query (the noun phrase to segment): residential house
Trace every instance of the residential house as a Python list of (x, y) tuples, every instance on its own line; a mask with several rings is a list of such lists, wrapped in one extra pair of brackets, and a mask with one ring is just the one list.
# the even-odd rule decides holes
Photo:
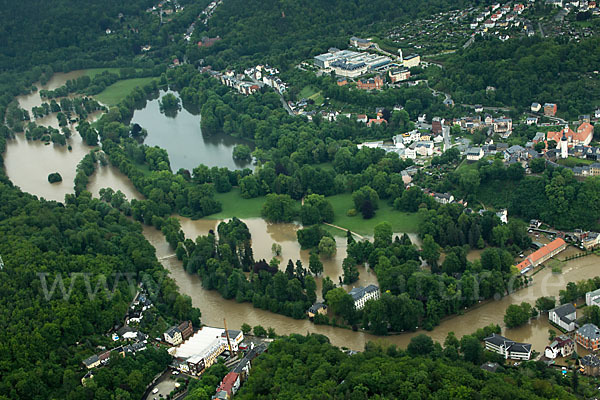
[(219, 386), (216, 390), (217, 393), (211, 399), (227, 400), (232, 398), (239, 389), (240, 385), (240, 375), (235, 372), (229, 372), (223, 379)]
[(494, 133), (503, 134), (508, 134), (508, 132), (512, 131), (512, 120), (513, 119), (501, 117), (503, 118), (498, 118), (494, 119), (492, 124), (493, 126), (493, 131)]
[(314, 318), (317, 314), (322, 315), (328, 314), (327, 313), (327, 307), (325, 304), (321, 303), (315, 303), (309, 308), (307, 313), (309, 318)]
[(576, 311), (575, 307), (570, 303), (568, 303), (557, 307), (549, 311), (549, 320), (563, 329), (568, 332), (575, 330)]
[(546, 134), (543, 132), (537, 132), (533, 139), (532, 140), (533, 143), (536, 144), (540, 142), (544, 142), (546, 139)]
[(455, 197), (451, 194), (447, 193), (438, 193), (432, 192), (431, 194), (436, 202), (440, 203), (441, 204), (448, 204), (453, 202)]
[(508, 219), (507, 218), (508, 214), (507, 209), (501, 209), (500, 211), (496, 212), (496, 215), (500, 220), (502, 224), (506, 224), (508, 223)]
[(545, 103), (544, 106), (544, 115), (549, 116), (555, 116), (557, 111), (557, 105), (553, 103)]
[(348, 80), (345, 78), (339, 78), (337, 81), (337, 85), (340, 86), (344, 86), (348, 84)]
[(367, 126), (371, 127), (373, 124), (377, 125), (381, 125), (382, 123), (386, 123), (387, 125), (387, 120), (379, 117), (375, 119), (369, 119), (368, 123), (367, 121)]
[(588, 354), (580, 359), (579, 362), (580, 366), (583, 370), (583, 374), (590, 376), (600, 376), (600, 359), (594, 354)]
[(575, 345), (572, 339), (565, 335), (562, 335), (555, 338), (553, 342), (548, 346), (546, 346), (544, 354), (546, 358), (550, 359), (554, 359), (557, 357), (567, 357), (574, 353)]
[(481, 159), (484, 155), (483, 149), (480, 147), (473, 147), (468, 149), (466, 153), (468, 162), (469, 161), (477, 161)]
[(538, 121), (538, 118), (536, 117), (528, 117), (526, 120), (526, 124), (529, 125), (537, 125)]
[(88, 370), (96, 367), (100, 365), (101, 364), (101, 360), (99, 359), (98, 355), (93, 355), (83, 360), (82, 362)]
[(357, 122), (360, 122), (367, 123), (368, 119), (367, 115), (363, 114), (359, 114), (358, 116), (357, 114)]
[(437, 135), (442, 133), (442, 128), (444, 124), (445, 120), (439, 117), (434, 117), (432, 120), (432, 133), (436, 134)]
[(587, 292), (586, 295), (586, 305), (588, 306), (597, 305), (595, 306), (600, 306), (600, 289), (596, 289), (598, 290)]
[(597, 248), (600, 244), (600, 233), (594, 232), (587, 232), (586, 234), (582, 236), (581, 241), (582, 246), (588, 251)]
[(163, 335), (166, 342), (174, 346), (181, 344), (183, 342), (183, 338), (181, 332), (177, 326), (171, 326)]
[(482, 105), (475, 105), (474, 108), (475, 112), (478, 113), (484, 112), (483, 111), (484, 109)]
[(597, 120), (598, 119), (600, 118), (600, 109), (596, 109), (594, 113), (594, 116)]
[(364, 308), (365, 304), (368, 300), (377, 300), (380, 296), (380, 291), (378, 287), (372, 284), (365, 287), (357, 287), (352, 289), (349, 293), (352, 297), (354, 301), (355, 307), (358, 310)]
[(492, 351), (505, 357), (505, 359), (522, 360), (529, 360), (532, 352), (531, 344), (515, 342), (502, 336), (494, 333), (489, 337), (484, 339), (486, 350)]
[(597, 351), (600, 347), (600, 330), (595, 324), (588, 323), (579, 328), (576, 332), (575, 336), (575, 340), (577, 344), (588, 350)]
[(534, 112), (539, 112), (541, 109), (541, 104), (535, 102), (531, 104), (531, 111)]
[(562, 238), (557, 238), (557, 239), (537, 250), (533, 253), (528, 256), (520, 263), (516, 266), (522, 275), (523, 274), (541, 264), (556, 255), (563, 251), (567, 246), (566, 242)]

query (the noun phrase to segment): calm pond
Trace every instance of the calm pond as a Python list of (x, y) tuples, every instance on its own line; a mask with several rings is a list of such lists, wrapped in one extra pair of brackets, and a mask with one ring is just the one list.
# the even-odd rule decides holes
[(167, 91), (160, 91), (160, 98), (148, 101), (144, 109), (135, 111), (131, 122), (139, 124), (148, 131), (148, 135), (144, 143), (150, 146), (157, 146), (168, 151), (172, 171), (176, 172), (181, 168), (191, 171), (201, 163), (210, 167), (226, 167), (230, 169), (241, 169), (252, 166), (250, 162), (241, 162), (233, 159), (232, 154), (234, 146), (238, 144), (245, 144), (253, 148), (250, 142), (227, 135), (215, 135), (209, 136), (203, 135), (200, 126), (200, 116), (192, 114), (183, 107), (174, 117), (168, 116), (160, 112), (159, 101), (165, 94), (172, 93), (179, 98), (177, 92)]

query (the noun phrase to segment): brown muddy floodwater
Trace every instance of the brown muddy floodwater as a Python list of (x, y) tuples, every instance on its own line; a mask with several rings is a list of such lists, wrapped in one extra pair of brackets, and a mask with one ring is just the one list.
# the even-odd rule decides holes
[[(244, 323), (274, 328), (278, 334), (303, 333), (309, 332), (327, 335), (334, 345), (362, 351), (367, 341), (376, 341), (405, 347), (413, 336), (421, 332), (408, 333), (383, 337), (327, 326), (318, 326), (307, 320), (296, 320), (255, 308), (249, 303), (237, 303), (233, 300), (224, 300), (218, 292), (204, 290), (198, 277), (185, 272), (180, 261), (173, 257), (173, 252), (160, 232), (151, 227), (144, 227), (144, 235), (157, 248), (157, 255), (163, 264), (168, 269), (183, 293), (192, 297), (193, 305), (201, 309), (203, 324), (221, 326), (223, 318), (227, 318), (228, 326), (239, 328)], [(492, 324), (499, 324), (503, 327), (503, 319), (506, 308), (511, 304), (518, 304), (525, 301), (533, 304), (539, 296), (558, 296), (559, 291), (565, 287), (567, 282), (590, 278), (600, 273), (600, 258), (593, 255), (568, 262), (562, 274), (552, 274), (551, 269), (546, 268), (534, 276), (532, 284), (528, 287), (501, 299), (484, 302), (463, 314), (446, 319), (431, 332), (424, 332), (441, 343), (452, 330), (458, 337), (472, 333), (477, 329)], [(269, 224), (259, 219), (247, 219), (246, 222), (252, 233), (255, 258), (271, 258), (271, 244), (276, 241), (282, 245), (282, 268), (284, 268), (288, 258), (296, 259), (300, 257), (306, 266), (308, 262), (308, 253), (299, 249), (294, 233), (298, 226), (291, 224)], [(552, 327), (548, 324), (547, 316), (542, 316), (526, 325), (515, 329), (503, 329), (503, 334), (513, 340), (532, 343), (535, 351), (542, 352), (548, 343), (548, 330)], [(206, 234), (209, 229), (215, 229), (218, 221), (203, 220), (197, 221), (181, 219), (183, 229), (189, 238), (194, 238), (199, 234)], [(338, 253), (334, 260), (324, 260), (325, 275), (331, 276), (334, 281), (341, 275), (341, 262), (345, 255), (345, 240), (337, 239)], [(360, 268), (360, 281), (355, 285), (363, 285), (377, 282), (373, 273)], [(317, 279), (320, 288), (321, 278)], [(567, 252), (576, 251), (570, 248)]]
[(39, 95), (39, 90), (54, 90), (66, 84), (67, 80), (71, 80), (84, 76), (85, 70), (78, 70), (65, 73), (55, 73), (44, 86), (39, 82), (33, 84), (39, 89), (35, 92), (33, 92), (26, 95), (17, 96), (16, 99), (19, 103), (20, 107), (30, 112), (33, 107), (39, 106), (45, 101), (49, 102), (49, 100), (42, 100)]
[[(301, 333), (319, 333), (328, 336), (334, 345), (361, 351), (369, 340), (406, 347), (412, 337), (421, 332), (380, 337), (339, 328), (315, 325), (307, 320), (297, 320), (255, 308), (249, 303), (237, 303), (233, 300), (224, 300), (218, 292), (203, 290), (199, 277), (186, 273), (162, 234), (154, 228), (145, 226), (143, 230), (145, 237), (155, 246), (158, 257), (180, 287), (181, 292), (190, 296), (194, 305), (202, 310), (202, 322), (207, 325), (222, 326), (223, 318), (227, 318), (228, 326), (238, 330), (243, 323), (272, 327), (280, 334)], [(72, 151), (65, 146), (46, 145), (40, 142), (27, 141), (21, 133), (16, 139), (8, 141), (5, 157), (6, 172), (11, 181), (25, 191), (50, 200), (64, 201), (65, 194), (73, 192), (73, 182), (77, 164), (91, 149), (82, 142), (75, 131), (69, 141)], [(600, 258), (593, 255), (567, 262), (561, 274), (553, 274), (550, 268), (546, 268), (533, 276), (533, 283), (528, 287), (503, 298), (484, 302), (460, 315), (445, 319), (432, 332), (424, 332), (437, 341), (443, 342), (447, 334), (452, 331), (459, 337), (490, 324), (502, 324), (505, 311), (510, 304), (519, 304), (524, 301), (533, 304), (539, 296), (557, 296), (569, 281), (577, 281), (600, 275)], [(301, 226), (294, 224), (270, 224), (261, 219), (246, 219), (246, 223), (251, 231), (255, 258), (270, 260), (273, 256), (270, 248), (275, 241), (282, 246), (282, 251), (280, 268), (284, 270), (289, 259), (301, 259), (304, 266), (308, 266), (309, 252), (300, 248), (296, 238), (296, 232)], [(112, 187), (115, 191), (120, 190), (130, 199), (142, 197), (127, 178), (112, 166), (98, 166), (98, 170), (90, 179), (88, 189), (96, 197), (101, 187)], [(513, 329), (503, 329), (503, 334), (512, 340), (531, 343), (535, 351), (542, 352), (548, 343), (548, 331), (551, 327), (545, 315), (521, 327)], [(336, 237), (337, 252), (331, 259), (322, 259), (324, 266), (323, 276), (329, 276), (337, 283), (342, 274), (341, 264), (346, 254), (346, 238)], [(178, 217), (187, 238), (195, 239), (199, 235), (206, 235), (210, 229), (215, 229), (220, 220), (194, 220)], [(64, 74), (55, 74), (46, 86), (37, 86), (41, 89), (54, 89), (81, 75), (82, 70)], [(376, 276), (369, 268), (359, 267), (360, 277), (359, 281), (345, 289), (377, 282)], [(42, 102), (37, 93), (18, 97), (21, 107), (28, 110)], [(58, 127), (55, 114), (35, 121), (41, 125)], [(63, 178), (63, 182), (51, 185), (47, 180), (48, 173), (59, 172)], [(579, 250), (570, 247), (558, 257), (562, 258)], [(317, 279), (317, 294), (320, 298), (322, 277)], [(468, 260), (480, 257), (479, 252), (471, 252)], [(417, 238), (412, 234), (411, 239), (418, 244)], [(535, 240), (546, 242), (543, 237)]]

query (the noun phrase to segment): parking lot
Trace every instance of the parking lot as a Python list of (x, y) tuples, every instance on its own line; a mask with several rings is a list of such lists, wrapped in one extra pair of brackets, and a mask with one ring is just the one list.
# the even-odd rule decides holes
[[(163, 398), (163, 399), (167, 397), (175, 387), (176, 381), (175, 379), (171, 379), (172, 371), (168, 370), (157, 382), (150, 392), (145, 398), (147, 400), (159, 399)], [(157, 393), (151, 393), (155, 388), (159, 389)]]

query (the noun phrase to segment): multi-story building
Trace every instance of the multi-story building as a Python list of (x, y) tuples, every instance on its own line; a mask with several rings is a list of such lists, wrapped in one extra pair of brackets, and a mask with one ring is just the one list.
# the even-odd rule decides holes
[(600, 329), (596, 325), (588, 323), (579, 328), (576, 332), (575, 336), (575, 340), (577, 344), (588, 350), (595, 351), (599, 350), (600, 344)]
[(588, 306), (597, 305), (595, 306), (600, 306), (600, 289), (596, 289), (598, 290), (587, 292), (586, 295), (586, 305)]
[(166, 342), (174, 346), (181, 344), (183, 342), (183, 338), (181, 332), (177, 326), (171, 326), (163, 335)]
[(545, 103), (543, 107), (544, 109), (544, 115), (549, 116), (555, 116), (557, 111), (557, 105), (553, 103)]
[(406, 68), (403, 68), (399, 69), (391, 69), (387, 72), (392, 82), (393, 83), (394, 83), (407, 80), (410, 76), (410, 70)]
[(520, 360), (529, 360), (531, 356), (531, 344), (523, 343), (518, 343), (497, 334), (493, 334), (489, 337), (484, 339), (486, 350), (492, 351), (503, 356), (507, 359)]
[(568, 332), (573, 331), (575, 328), (576, 310), (572, 303), (568, 303), (553, 309), (549, 311), (549, 320), (560, 327)]
[(352, 289), (349, 293), (352, 297), (354, 301), (355, 307), (358, 310), (364, 308), (365, 304), (368, 300), (377, 300), (380, 296), (380, 292), (378, 287), (372, 284), (365, 287), (357, 287)]
[(596, 376), (600, 375), (600, 358), (593, 354), (588, 354), (580, 359), (579, 362), (584, 374), (590, 376)]

